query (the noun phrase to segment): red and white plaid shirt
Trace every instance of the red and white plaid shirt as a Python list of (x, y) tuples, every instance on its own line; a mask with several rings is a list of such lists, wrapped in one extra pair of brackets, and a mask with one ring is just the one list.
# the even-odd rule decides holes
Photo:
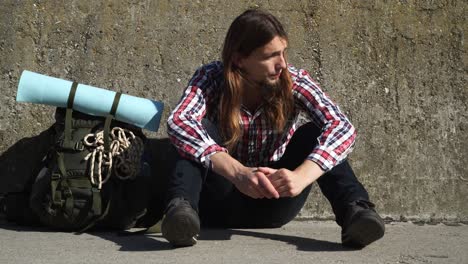
[[(316, 139), (312, 138), (309, 140), (317, 140), (318, 144), (307, 158), (316, 163), (325, 171), (329, 171), (332, 167), (344, 160), (352, 150), (356, 136), (354, 128), (347, 118), (319, 87), (305, 70), (295, 68), (289, 64), (288, 69), (291, 74), (293, 85), (293, 94), (295, 102), (295, 114), (281, 134), (266, 125), (266, 118), (261, 107), (251, 114), (245, 107), (241, 108), (241, 120), (243, 133), (234, 153), (229, 154), (248, 167), (266, 166), (280, 159), (284, 153), (287, 145), (298, 127), (300, 110), (306, 112), (313, 122), (322, 129), (322, 134)], [(199, 162), (206, 167), (210, 166), (210, 156), (221, 151), (227, 152), (226, 148), (216, 143), (208, 134), (202, 125), (201, 120), (206, 118), (217, 126), (218, 105), (224, 80), (222, 62), (213, 62), (199, 68), (190, 81), (180, 101), (168, 119), (168, 134), (171, 141), (183, 157)]]

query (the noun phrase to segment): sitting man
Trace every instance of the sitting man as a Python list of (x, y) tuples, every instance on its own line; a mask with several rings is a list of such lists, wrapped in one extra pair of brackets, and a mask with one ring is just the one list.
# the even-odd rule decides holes
[[(347, 118), (319, 87), (306, 71), (287, 64), (286, 52), (288, 44), (288, 37), (280, 22), (268, 12), (257, 10), (248, 10), (236, 18), (231, 25), (226, 36), (222, 53), (222, 62), (213, 62), (199, 68), (190, 81), (180, 101), (170, 116), (168, 122), (168, 131), (171, 141), (180, 154), (174, 172), (170, 177), (167, 198), (166, 216), (162, 225), (163, 236), (174, 246), (189, 246), (196, 243), (196, 238), (200, 231), (200, 222), (204, 226), (234, 228), (264, 228), (280, 227), (293, 219), (304, 205), (313, 182), (317, 181), (322, 192), (330, 202), (338, 224), (342, 227), (342, 243), (347, 246), (361, 248), (384, 236), (384, 224), (371, 203), (367, 192), (355, 176), (346, 158), (352, 149), (356, 135), (354, 128)], [(299, 127), (299, 115), (303, 111), (310, 117), (311, 122)]]

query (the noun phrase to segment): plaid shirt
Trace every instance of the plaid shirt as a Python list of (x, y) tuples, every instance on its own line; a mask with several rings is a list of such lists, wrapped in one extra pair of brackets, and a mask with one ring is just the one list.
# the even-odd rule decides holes
[[(266, 166), (280, 159), (284, 153), (287, 145), (298, 127), (300, 110), (306, 112), (313, 122), (322, 129), (321, 135), (316, 139), (318, 143), (307, 159), (315, 162), (325, 171), (329, 171), (332, 167), (344, 160), (351, 151), (356, 137), (355, 129), (346, 117), (312, 79), (305, 70), (297, 69), (289, 64), (288, 69), (291, 74), (293, 85), (292, 91), (295, 102), (295, 113), (281, 134), (266, 125), (266, 119), (261, 107), (251, 114), (246, 108), (241, 107), (242, 136), (232, 156), (246, 166), (254, 167), (259, 166)], [(180, 101), (168, 119), (168, 133), (171, 141), (183, 157), (199, 162), (206, 167), (210, 167), (210, 156), (221, 151), (227, 152), (226, 148), (216, 143), (208, 134), (200, 122), (204, 117), (217, 126), (218, 105), (224, 80), (222, 62), (213, 62), (199, 68), (190, 81)]]

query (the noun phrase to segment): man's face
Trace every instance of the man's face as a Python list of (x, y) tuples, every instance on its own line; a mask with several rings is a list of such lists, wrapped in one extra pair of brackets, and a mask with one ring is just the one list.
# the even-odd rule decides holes
[(279, 36), (276, 36), (267, 44), (253, 51), (249, 56), (240, 58), (238, 61), (238, 65), (246, 75), (247, 78), (261, 85), (273, 86), (278, 84), (281, 72), (286, 69), (285, 51), (287, 47), (287, 41)]

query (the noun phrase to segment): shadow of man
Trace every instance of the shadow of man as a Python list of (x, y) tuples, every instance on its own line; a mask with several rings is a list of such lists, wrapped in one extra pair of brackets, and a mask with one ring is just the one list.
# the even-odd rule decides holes
[(273, 234), (268, 231), (262, 231), (259, 229), (252, 230), (240, 229), (207, 229), (202, 231), (199, 240), (230, 240), (233, 235), (247, 236), (284, 242), (288, 244), (296, 246), (297, 250), (314, 252), (319, 251), (326, 252), (345, 251), (349, 251), (353, 249), (351, 249), (344, 247), (339, 243), (309, 238), (290, 235), (278, 234)]

